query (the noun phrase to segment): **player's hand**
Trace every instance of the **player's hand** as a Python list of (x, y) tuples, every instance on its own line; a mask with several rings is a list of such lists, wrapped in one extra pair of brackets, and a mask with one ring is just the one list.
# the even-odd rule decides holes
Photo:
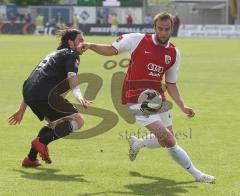
[(17, 123), (20, 124), (22, 119), (24, 115), (25, 110), (18, 109), (20, 110), (17, 111), (8, 118), (8, 121), (9, 125), (16, 125)]
[(92, 102), (92, 101), (82, 98), (77, 98), (77, 101), (86, 109)]
[(89, 49), (91, 44), (87, 42), (84, 42), (80, 43), (77, 47), (77, 51), (81, 54), (85, 52), (85, 51)]
[(85, 52), (84, 47), (82, 42), (80, 43), (79, 44), (76, 48), (76, 50), (80, 55), (84, 53), (82, 52)]
[(184, 108), (182, 108), (182, 111), (186, 114), (187, 114), (188, 117), (191, 118), (195, 116), (195, 113), (193, 109), (187, 106), (184, 106)]

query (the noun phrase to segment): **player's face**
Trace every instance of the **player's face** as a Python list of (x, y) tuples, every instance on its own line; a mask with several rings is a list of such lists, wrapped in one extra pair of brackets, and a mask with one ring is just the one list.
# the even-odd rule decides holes
[[(77, 47), (79, 44), (84, 42), (84, 38), (82, 34), (78, 34), (76, 37), (76, 39), (74, 40), (71, 48), (76, 51), (77, 51)], [(82, 54), (80, 51), (79, 54)]]
[(167, 43), (170, 38), (172, 30), (172, 25), (170, 20), (157, 20), (156, 25), (154, 28), (156, 35), (157, 40), (160, 45), (164, 45), (167, 44)]

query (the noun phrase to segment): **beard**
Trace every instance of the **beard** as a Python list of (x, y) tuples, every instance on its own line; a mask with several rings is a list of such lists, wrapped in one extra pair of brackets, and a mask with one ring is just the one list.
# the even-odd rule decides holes
[(164, 41), (158, 38), (160, 37), (156, 36), (157, 41), (161, 44), (164, 45), (166, 45), (168, 42), (170, 38), (169, 36), (165, 41), (164, 39)]
[(78, 51), (77, 46), (74, 42), (74, 48), (73, 49), (78, 55), (82, 55), (82, 52)]

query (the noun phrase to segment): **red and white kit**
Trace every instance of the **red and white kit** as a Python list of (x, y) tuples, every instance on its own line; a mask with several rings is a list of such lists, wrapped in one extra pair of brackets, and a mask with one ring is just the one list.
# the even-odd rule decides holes
[[(157, 44), (156, 38), (156, 34), (148, 34), (133, 33), (129, 34), (125, 34), (119, 37), (112, 45), (117, 50), (119, 54), (127, 54), (131, 60), (128, 68), (126, 76), (124, 80), (122, 91), (122, 104), (131, 104), (130, 109), (138, 109), (140, 104), (136, 104), (139, 96), (141, 92), (147, 89), (154, 89), (162, 93), (163, 101), (167, 100), (166, 99), (165, 95), (161, 88), (162, 84), (161, 84), (164, 77), (167, 83), (176, 83), (177, 77), (177, 72), (179, 68), (180, 64), (180, 52), (172, 43), (168, 42), (166, 47), (162, 47)], [(169, 126), (172, 124), (170, 116), (168, 112), (163, 113), (147, 116), (135, 116), (137, 121), (144, 126), (151, 123), (155, 121), (157, 116), (159, 120), (159, 114), (162, 121), (165, 126)], [(147, 119), (147, 122), (144, 121)]]

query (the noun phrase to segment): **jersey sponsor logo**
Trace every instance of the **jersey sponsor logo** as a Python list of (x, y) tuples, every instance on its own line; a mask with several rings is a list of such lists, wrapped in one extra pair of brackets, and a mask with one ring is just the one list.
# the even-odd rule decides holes
[(164, 69), (164, 68), (159, 65), (153, 63), (149, 63), (147, 66), (148, 70), (151, 71), (158, 72), (159, 73), (163, 73)]
[(171, 62), (171, 56), (167, 55), (165, 55), (165, 62), (166, 64), (170, 64)]
[(159, 77), (162, 75), (160, 74), (164, 72), (164, 68), (159, 65), (153, 63), (149, 63), (147, 66), (147, 69), (150, 71), (148, 75), (151, 76), (155, 77)]
[(155, 77), (160, 77), (160, 74), (159, 73), (155, 73), (151, 72), (147, 75)]

